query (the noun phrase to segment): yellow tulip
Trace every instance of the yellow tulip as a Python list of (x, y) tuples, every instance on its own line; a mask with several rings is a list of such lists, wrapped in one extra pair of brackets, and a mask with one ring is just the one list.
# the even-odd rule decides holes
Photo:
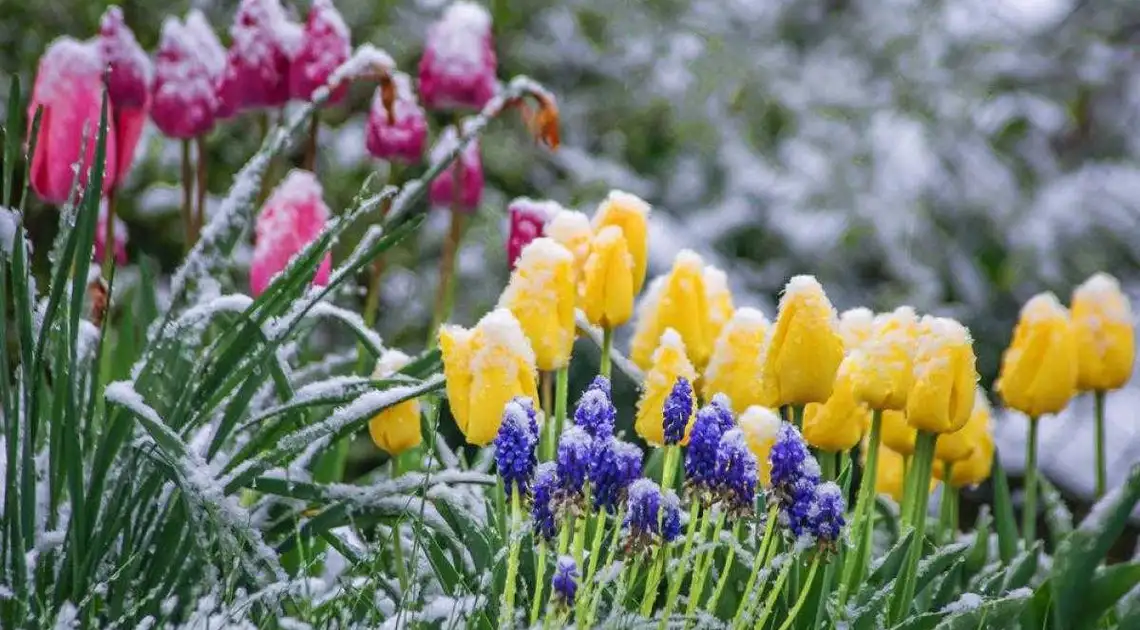
[(769, 455), (777, 437), (781, 421), (777, 414), (770, 409), (757, 405), (753, 405), (746, 408), (738, 417), (737, 422), (750, 449), (756, 457), (759, 467), (761, 482), (764, 487), (770, 487), (771, 465)]
[(670, 272), (665, 276), (654, 280), (637, 310), (637, 320), (631, 346), (630, 358), (644, 370), (651, 368), (653, 354), (664, 330), (672, 328), (680, 334), (689, 357), (697, 369), (704, 369), (716, 340), (710, 315), (710, 296), (705, 280), (705, 270), (701, 257), (690, 250), (683, 250), (677, 254)]
[[(421, 444), (420, 407), (418, 399), (411, 399), (398, 404), (379, 413), (369, 421), (369, 434), (375, 445), (394, 457)], [(397, 350), (388, 350), (383, 353), (377, 363), (374, 375), (377, 379), (390, 377), (408, 364), (411, 360), (406, 354)]]
[(509, 310), (500, 308), (488, 313), (470, 330), (455, 326), (444, 326), (439, 334), (449, 406), (460, 430), (470, 444), (482, 446), (489, 444), (497, 434), (506, 404), (518, 395), (537, 400), (535, 357), (518, 321)]
[(834, 453), (849, 450), (859, 442), (865, 427), (870, 421), (870, 410), (854, 397), (850, 362), (846, 359), (840, 366), (831, 395), (825, 403), (811, 403), (806, 406), (803, 423), (803, 435), (808, 444), (822, 450)]
[(1081, 391), (1108, 391), (1118, 389), (1128, 382), (1131, 376), (1135, 358), (1135, 342), (1132, 311), (1128, 298), (1122, 293), (1116, 278), (1104, 273), (1097, 273), (1074, 291), (1072, 301), (1072, 320), (1076, 341), (1078, 364), (1077, 389)]
[(592, 223), (595, 233), (608, 226), (617, 226), (622, 232), (632, 259), (633, 287), (632, 291), (635, 295), (641, 291), (646, 277), (648, 249), (648, 217), (650, 213), (650, 205), (635, 195), (616, 190), (611, 192), (598, 208)]
[(725, 326), (734, 314), (734, 301), (728, 285), (727, 276), (724, 271), (710, 265), (704, 268), (704, 278), (708, 307), (711, 344), (715, 344)]
[(590, 323), (612, 329), (628, 321), (632, 314), (635, 291), (633, 287), (632, 262), (627, 243), (620, 228), (610, 226), (602, 229), (594, 236), (579, 285), (579, 301)]
[(860, 357), (853, 366), (852, 379), (855, 398), (873, 409), (886, 410), (904, 410), (907, 405), (907, 398), (913, 379), (914, 358), (918, 334), (918, 321), (913, 308), (901, 307), (890, 313), (880, 314), (874, 318), (870, 336), (854, 352)]
[(569, 210), (562, 210), (546, 225), (544, 231), (545, 235), (559, 243), (573, 254), (575, 263), (576, 278), (580, 279), (590, 252), (593, 233), (588, 217), (581, 212)]
[(566, 248), (549, 238), (536, 238), (523, 249), (507, 286), (499, 300), (499, 307), (509, 309), (519, 322), (535, 353), (537, 367), (541, 370), (552, 371), (566, 366), (569, 362), (575, 336), (575, 278), (572, 255)]
[[(635, 428), (638, 434), (647, 442), (659, 446), (664, 445), (663, 409), (664, 404), (678, 378), (683, 377), (694, 383), (697, 377), (697, 372), (687, 356), (685, 346), (679, 334), (674, 329), (666, 329), (653, 356), (652, 365), (645, 377), (642, 393), (637, 405)], [(689, 432), (695, 417), (694, 412), (686, 422), (682, 444), (687, 444)]]
[(837, 315), (819, 283), (812, 276), (796, 276), (789, 281), (780, 300), (778, 316), (765, 345), (762, 384), (765, 398), (772, 406), (795, 405), (826, 401), (830, 395), (838, 367), (844, 356), (843, 341), (837, 331)]
[(1003, 356), (995, 388), (1007, 406), (1034, 418), (1061, 411), (1075, 394), (1078, 356), (1076, 338), (1067, 312), (1052, 293), (1043, 293), (1034, 297), (1023, 307), (1010, 344)]
[[(981, 388), (977, 388), (972, 412), (966, 424), (957, 431), (941, 435), (936, 443), (935, 458), (944, 463), (959, 463), (969, 458), (980, 443), (984, 435), (988, 435), (991, 415), (991, 410), (985, 394)], [(941, 464), (936, 463), (934, 467), (936, 471), (941, 468)]]
[(914, 454), (916, 443), (917, 431), (907, 421), (905, 412), (889, 410), (882, 412), (881, 427), (881, 440), (884, 446), (896, 452), (909, 456)]
[[(991, 473), (993, 459), (995, 447), (992, 435), (988, 430), (981, 436), (975, 448), (967, 459), (955, 463), (952, 467), (950, 485), (955, 488), (959, 488), (978, 485), (988, 479)], [(945, 472), (943, 467), (936, 465), (934, 468), (935, 476), (942, 480)]]
[(973, 407), (977, 382), (976, 361), (970, 334), (964, 326), (952, 319), (924, 316), (921, 322), (917, 349), (914, 356), (913, 384), (907, 397), (907, 419), (910, 425), (920, 430), (936, 433), (951, 433), (962, 428), (970, 417)]
[[(881, 447), (878, 452), (877, 473), (875, 483), (875, 491), (879, 494), (886, 494), (892, 497), (896, 503), (901, 503), (903, 498), (905, 482), (905, 464), (903, 455), (890, 449)], [(937, 485), (938, 481), (933, 478), (930, 482), (930, 489), (933, 490)]]
[(725, 326), (717, 340), (703, 378), (703, 397), (708, 402), (716, 393), (723, 393), (730, 399), (734, 411), (739, 414), (749, 407), (761, 404), (761, 389), (759, 385), (761, 374), (760, 358), (764, 341), (770, 325), (768, 321), (760, 311), (746, 307), (738, 309)]
[(844, 311), (839, 317), (839, 331), (844, 343), (845, 350), (849, 353), (858, 348), (872, 336), (874, 321), (874, 313), (869, 309), (861, 307)]

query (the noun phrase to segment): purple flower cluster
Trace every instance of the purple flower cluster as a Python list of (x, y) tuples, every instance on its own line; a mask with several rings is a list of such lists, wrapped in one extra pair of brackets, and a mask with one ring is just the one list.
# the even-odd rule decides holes
[(504, 409), (503, 420), (498, 433), (494, 440), (496, 464), (508, 496), (513, 492), (528, 493), (531, 480), (537, 463), (536, 450), (538, 441), (537, 422), (531, 419), (524, 404), (515, 399), (508, 403)]
[(594, 439), (583, 428), (576, 426), (571, 426), (564, 431), (558, 443), (556, 462), (559, 485), (562, 491), (569, 497), (575, 498), (581, 495), (591, 466), (591, 453)]
[(734, 515), (747, 515), (753, 513), (759, 480), (757, 460), (749, 448), (741, 429), (733, 428), (724, 433), (719, 442), (716, 457), (716, 476), (718, 491), (729, 512)]
[(685, 460), (685, 473), (691, 489), (707, 496), (717, 481), (717, 457), (722, 435), (732, 428), (734, 422), (730, 411), (726, 416), (716, 404), (710, 404), (699, 410), (691, 430)]
[(843, 515), (845, 508), (843, 494), (833, 482), (820, 483), (820, 469), (817, 462), (810, 454), (799, 430), (789, 424), (782, 424), (770, 454), (772, 492), (779, 504), (778, 521), (796, 538), (809, 536), (822, 546), (829, 547), (837, 540), (845, 523)]
[(809, 523), (813, 534), (821, 544), (831, 544), (837, 541), (845, 524), (844, 514), (845, 508), (845, 503), (841, 489), (833, 482), (826, 482), (816, 487), (814, 507), (809, 513)]
[(663, 428), (665, 445), (675, 445), (680, 443), (684, 437), (685, 429), (694, 407), (694, 398), (692, 384), (684, 377), (678, 377), (670, 393), (667, 397), (663, 406)]
[(657, 538), (666, 543), (678, 538), (681, 529), (680, 516), (680, 505), (676, 494), (671, 491), (662, 492), (657, 483), (647, 478), (642, 478), (632, 483), (628, 489), (627, 512), (624, 524), (629, 531), (631, 543), (636, 547), (646, 547)]
[(599, 375), (581, 397), (575, 411), (574, 418), (575, 424), (585, 430), (592, 438), (604, 440), (613, 434), (616, 417), (616, 410), (610, 399), (610, 387), (609, 380)]
[(630, 484), (640, 477), (643, 453), (639, 447), (611, 436), (607, 439), (595, 439), (593, 444), (589, 474), (595, 509), (604, 510), (613, 513)]
[(558, 523), (554, 501), (558, 483), (555, 462), (544, 462), (537, 467), (533, 488), (533, 502), (531, 512), (536, 535), (548, 542), (552, 541), (558, 533)]
[(572, 556), (564, 555), (558, 558), (555, 571), (552, 580), (552, 590), (558, 603), (570, 607), (574, 605), (577, 588), (578, 569), (575, 561)]

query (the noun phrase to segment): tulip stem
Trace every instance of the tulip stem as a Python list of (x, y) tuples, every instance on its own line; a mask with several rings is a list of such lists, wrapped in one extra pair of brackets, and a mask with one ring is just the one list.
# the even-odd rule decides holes
[(115, 231), (115, 204), (116, 192), (113, 188), (107, 195), (107, 212), (106, 223), (104, 227), (104, 242), (102, 266), (102, 273), (104, 278), (110, 279), (115, 262), (116, 249), (114, 245)]
[(836, 458), (836, 454), (825, 450), (820, 449), (817, 453), (817, 459), (820, 465), (821, 473), (821, 479), (824, 481), (834, 481), (837, 477)]
[(1037, 449), (1038, 435), (1037, 418), (1031, 417), (1029, 421), (1029, 426), (1027, 442), (1025, 472), (1025, 496), (1023, 508), (1023, 537), (1026, 549), (1030, 548), (1036, 539), (1036, 515), (1037, 473)]
[(873, 537), (875, 510), (874, 505), (882, 422), (882, 410), (874, 410), (868, 442), (866, 462), (860, 482), (859, 493), (855, 509), (852, 537), (856, 546), (854, 555), (847, 557), (844, 567), (844, 578), (840, 589), (839, 600), (841, 611), (846, 606), (849, 594), (863, 578), (870, 553), (871, 544)]
[(804, 405), (791, 405), (792, 410), (793, 422), (796, 428), (802, 431), (805, 407)]
[(603, 342), (601, 351), (600, 374), (609, 380), (611, 377), (611, 353), (613, 342), (613, 331), (610, 327), (603, 328)]
[(661, 485), (662, 491), (670, 489), (672, 487), (680, 455), (680, 445), (666, 445), (664, 459), (662, 470)]
[(309, 131), (307, 139), (302, 167), (306, 170), (315, 173), (316, 159), (318, 143), (319, 129), (319, 109), (314, 109), (311, 115), (310, 120)]
[[(711, 615), (715, 615), (716, 608), (728, 580), (733, 564), (742, 524), (740, 520), (738, 519), (732, 530), (733, 543), (729, 549), (725, 560), (716, 586), (706, 603), (706, 611)], [(712, 563), (711, 556), (707, 564), (710, 567)], [(716, 553), (714, 548), (710, 553)], [(720, 532), (717, 529), (714, 534)]]
[[(189, 252), (194, 245), (195, 233), (195, 225), (193, 213), (194, 172), (191, 160), (191, 147), (190, 140), (185, 139), (181, 141), (181, 169), (183, 189), (182, 204), (182, 212), (184, 235), (185, 251)], [(112, 247), (113, 241), (108, 241), (105, 249)], [(108, 224), (114, 224), (109, 219)]]
[(731, 624), (732, 628), (739, 627), (745, 616), (746, 611), (751, 611), (752, 592), (761, 569), (766, 565), (773, 533), (778, 514), (778, 504), (774, 502), (768, 512), (765, 523), (765, 530), (760, 544), (754, 557), (753, 565)]
[[(801, 589), (800, 594), (793, 607), (788, 613), (783, 624), (780, 626), (779, 630), (788, 630), (792, 625), (804, 604), (811, 589), (809, 587)], [(808, 574), (806, 578), (806, 584), (811, 585), (820, 562), (820, 555), (817, 555), (810, 566)]]
[(940, 539), (944, 544), (952, 541), (957, 528), (957, 514), (958, 490), (951, 484), (953, 463), (945, 462), (943, 470), (942, 500), (940, 506)]
[(428, 346), (434, 347), (436, 343), (436, 334), (443, 322), (449, 320), (454, 300), (454, 286), (455, 264), (463, 232), (465, 215), (458, 209), (458, 203), (453, 203), (450, 216), (450, 226), (448, 235), (445, 241), (440, 261), (439, 283), (435, 303), (435, 310), (429, 334)]
[(545, 541), (540, 540), (537, 550), (536, 571), (529, 622), (529, 626), (534, 626), (537, 622), (537, 618), (541, 609), (541, 604), (543, 600), (544, 578), (547, 557)]
[(515, 590), (519, 561), (519, 542), (516, 537), (522, 521), (520, 498), (520, 492), (518, 488), (510, 488), (511, 492), (511, 523), (509, 529), (509, 552), (503, 606), (500, 612), (500, 627), (507, 628), (513, 626)]
[(1106, 493), (1106, 478), (1107, 474), (1106, 467), (1105, 444), (1105, 392), (1099, 390), (1094, 392), (1095, 416), (1095, 424), (1096, 428), (1095, 435), (1096, 457), (1096, 495), (1099, 499)]
[(554, 406), (555, 412), (554, 435), (550, 441), (551, 459), (553, 459), (559, 437), (560, 437), (564, 427), (567, 415), (568, 399), (568, 377), (569, 373), (568, 366), (563, 366), (557, 370), (555, 388), (555, 399)]
[[(403, 593), (408, 587), (409, 579), (402, 547), (402, 540), (399, 531), (399, 522), (392, 527), (393, 534), (392, 538), (393, 550), (393, 556), (399, 583)], [(391, 470), (390, 479), (396, 479), (401, 473), (401, 459), (399, 455), (391, 457)]]
[(912, 464), (913, 499), (907, 506), (911, 512), (909, 521), (914, 529), (914, 535), (908, 547), (902, 572), (898, 578), (890, 618), (892, 626), (904, 618), (911, 605), (915, 590), (915, 578), (925, 541), (926, 518), (925, 517), (930, 487), (930, 480), (937, 437), (936, 433), (919, 430), (916, 442), (916, 448)]
[(205, 134), (195, 137), (196, 149), (197, 192), (196, 190), (197, 202), (196, 216), (194, 222), (194, 244), (199, 239), (204, 225), (207, 205), (208, 167), (208, 160)]

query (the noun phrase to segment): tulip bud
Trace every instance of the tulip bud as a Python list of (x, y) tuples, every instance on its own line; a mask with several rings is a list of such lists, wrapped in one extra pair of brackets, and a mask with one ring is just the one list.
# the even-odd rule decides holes
[(1064, 409), (1074, 394), (1077, 381), (1078, 350), (1069, 314), (1052, 293), (1043, 293), (1034, 297), (1023, 307), (1010, 344), (1003, 356), (995, 388), (1007, 406), (1026, 414), (1032, 419), (1048, 413), (1056, 413)]
[(651, 210), (649, 204), (633, 194), (612, 190), (599, 207), (592, 221), (593, 230), (597, 233), (607, 226), (616, 226), (620, 228), (627, 244), (629, 254), (632, 258), (632, 270), (633, 278), (632, 293), (635, 295), (641, 291), (646, 277), (648, 249), (648, 217)]
[[(369, 423), (369, 434), (375, 445), (394, 457), (422, 443), (420, 420), (420, 406), (417, 399), (411, 399), (384, 410), (371, 419)], [(373, 377), (377, 379), (389, 378), (410, 363), (410, 357), (399, 350), (387, 350), (379, 357)]]
[(156, 75), (151, 113), (152, 118), (159, 130), (169, 138), (190, 139), (207, 133), (213, 128), (220, 103), (214, 89), (225, 70), (225, 50), (200, 11), (192, 10), (187, 16), (184, 24), (174, 17), (168, 17), (163, 21), (155, 69)]
[[(659, 345), (653, 356), (652, 367), (646, 374), (641, 397), (637, 406), (635, 429), (642, 438), (652, 444), (659, 446), (666, 444), (663, 423), (666, 404), (679, 378), (684, 378), (691, 384), (697, 377), (696, 371), (687, 356), (685, 345), (679, 333), (672, 329), (667, 329), (662, 335)], [(691, 404), (689, 413), (683, 424), (681, 444), (687, 444), (695, 412), (695, 404)]]
[(803, 423), (803, 434), (805, 439), (811, 446), (833, 453), (847, 451), (857, 444), (870, 420), (870, 410), (855, 398), (853, 387), (852, 363), (845, 359), (840, 366), (831, 395), (825, 403), (811, 403), (806, 406)]
[(642, 369), (648, 369), (658, 340), (665, 329), (672, 328), (680, 334), (689, 355), (697, 369), (703, 369), (707, 362), (715, 340), (710, 319), (709, 296), (704, 280), (704, 267), (701, 257), (691, 250), (683, 250), (677, 254), (669, 274), (652, 282), (646, 296), (638, 308), (638, 317), (632, 342), (630, 358)]
[(753, 405), (746, 408), (739, 416), (737, 422), (744, 435), (750, 449), (756, 457), (759, 467), (761, 484), (765, 487), (771, 486), (771, 464), (769, 455), (778, 435), (781, 423), (780, 419), (775, 412), (767, 408)]
[(581, 212), (569, 210), (561, 210), (545, 224), (544, 234), (557, 242), (573, 253), (575, 260), (576, 276), (581, 280), (586, 262), (589, 255), (594, 234), (588, 218)]
[[(350, 33), (341, 15), (330, 0), (313, 0), (307, 20), (301, 35), (299, 46), (292, 58), (289, 75), (289, 91), (292, 98), (309, 101), (314, 91), (325, 86), (333, 72), (348, 59), (351, 53)], [(343, 98), (347, 90), (347, 84), (340, 84), (331, 96), (328, 102), (337, 102)]]
[(301, 43), (301, 26), (289, 20), (279, 0), (242, 0), (231, 28), (232, 43), (226, 57), (226, 66), (217, 88), (220, 101), (218, 116), (225, 118), (248, 109), (282, 107), (289, 99), (289, 73), (290, 59)]
[[(324, 191), (313, 173), (295, 168), (271, 194), (256, 219), (255, 228), (255, 242), (250, 273), (251, 288), (254, 295), (260, 295), (269, 285), (273, 278), (286, 268), (292, 258), (318, 237), (328, 219), (330, 212), (322, 197)], [(323, 258), (313, 280), (314, 285), (324, 285), (328, 283), (331, 270), (331, 252)]]
[[(991, 473), (995, 447), (988, 417), (984, 429), (979, 433), (975, 447), (968, 458), (957, 462), (952, 466), (950, 484), (953, 488), (959, 488), (978, 485), (988, 479)], [(945, 473), (944, 466), (934, 466), (935, 477), (943, 479)]]
[(712, 354), (704, 373), (703, 394), (705, 400), (711, 400), (716, 393), (724, 393), (731, 401), (733, 410), (739, 413), (750, 407), (761, 403), (761, 369), (760, 358), (764, 341), (770, 326), (769, 322), (760, 311), (750, 308), (739, 308), (727, 323), (714, 345)]
[(573, 256), (565, 248), (548, 238), (540, 238), (531, 242), (524, 250), (499, 301), (499, 307), (509, 309), (518, 321), (533, 348), (538, 369), (552, 372), (568, 365), (575, 336), (575, 323), (574, 319), (575, 295)]
[[(976, 392), (974, 405), (968, 421), (961, 429), (952, 433), (947, 433), (940, 436), (936, 443), (935, 458), (944, 463), (951, 463), (957, 465), (972, 456), (974, 451), (980, 444), (984, 436), (988, 435), (991, 415), (991, 411), (984, 392), (979, 387)], [(935, 465), (936, 472), (941, 466)]]
[[(562, 209), (558, 203), (550, 200), (540, 201), (519, 196), (508, 205), (509, 227), (507, 246), (508, 265), (513, 269), (524, 248), (530, 243), (543, 234), (546, 224), (552, 220)], [(575, 266), (574, 275), (575, 283), (577, 278), (577, 272)]]
[(844, 342), (845, 350), (850, 353), (859, 348), (873, 336), (875, 315), (870, 309), (860, 307), (845, 311), (840, 315), (839, 324), (839, 332)]
[(497, 61), (492, 42), (491, 15), (482, 7), (474, 3), (461, 0), (450, 5), (439, 20), (429, 28), (423, 53), (419, 66), (420, 93), (426, 107), (434, 110), (458, 108), (481, 109), (497, 91), (496, 69)]
[[(478, 138), (473, 138), (462, 150), (457, 159), (450, 164), (441, 174), (432, 181), (429, 190), (429, 202), (436, 207), (451, 207), (461, 212), (472, 213), (478, 209), (484, 186), (484, 176), (481, 162)], [(460, 137), (455, 127), (451, 126), (446, 128), (431, 150), (430, 161), (433, 165), (443, 161), (459, 144)], [(458, 186), (458, 199), (454, 196)]]
[(1072, 301), (1072, 319), (1076, 342), (1078, 361), (1077, 389), (1081, 391), (1107, 391), (1121, 388), (1130, 379), (1135, 359), (1135, 342), (1132, 311), (1128, 298), (1122, 293), (1116, 278), (1104, 273), (1097, 273), (1074, 291)]
[[(32, 188), (45, 202), (58, 205), (66, 202), (70, 194), (75, 173), (72, 166), (81, 159), (80, 150), (86, 145), (79, 169), (80, 188), (85, 188), (95, 154), (101, 114), (104, 70), (98, 48), (95, 44), (77, 41), (69, 38), (58, 38), (51, 43), (39, 62), (27, 115), (29, 135), (38, 107), (43, 109), (36, 150), (29, 168), (29, 177)], [(107, 193), (117, 179), (117, 140), (113, 120), (110, 116), (106, 136), (106, 156), (102, 193)]]
[(104, 14), (101, 20), (98, 44), (103, 61), (107, 64), (106, 85), (109, 100), (114, 108), (117, 146), (116, 161), (117, 180), (122, 180), (130, 169), (136, 148), (148, 115), (154, 71), (149, 58), (125, 23), (121, 8), (111, 5)]
[(403, 73), (397, 72), (392, 75), (395, 94), (391, 118), (384, 101), (382, 88), (377, 88), (373, 96), (366, 129), (366, 148), (374, 158), (407, 164), (417, 164), (422, 158), (428, 131), (428, 126), (425, 113), (418, 103), (409, 76)]
[(446, 391), (452, 414), (469, 444), (484, 446), (490, 443), (498, 432), (506, 404), (517, 396), (538, 400), (534, 354), (517, 320), (508, 309), (499, 308), (484, 316), (472, 330), (454, 326), (445, 326), (440, 330), (439, 339), (446, 381)]
[(914, 454), (916, 444), (917, 430), (908, 423), (905, 412), (889, 410), (882, 412), (881, 420), (881, 440), (883, 445), (893, 451), (909, 456)]
[(621, 229), (615, 226), (609, 226), (599, 231), (593, 238), (580, 281), (578, 302), (583, 308), (589, 323), (612, 329), (629, 320), (633, 310), (633, 277), (632, 262), (627, 243)]
[(861, 344), (856, 352), (864, 355), (852, 364), (858, 368), (851, 374), (855, 397), (872, 409), (887, 409), (902, 410), (906, 408), (908, 393), (911, 387), (914, 358), (918, 333), (918, 321), (913, 308), (901, 307), (890, 313), (878, 315), (874, 318), (870, 337)]
[(825, 402), (830, 396), (836, 373), (844, 355), (843, 341), (837, 331), (837, 315), (819, 283), (812, 276), (796, 276), (790, 280), (780, 301), (777, 319), (769, 333), (763, 358), (763, 385), (765, 399), (774, 407), (786, 405), (803, 405), (813, 402)]
[(973, 408), (977, 383), (976, 361), (970, 335), (967, 329), (955, 320), (926, 316), (921, 321), (917, 349), (914, 356), (913, 384), (907, 398), (906, 410), (908, 423), (919, 430), (936, 433), (951, 433), (962, 428), (969, 418)]

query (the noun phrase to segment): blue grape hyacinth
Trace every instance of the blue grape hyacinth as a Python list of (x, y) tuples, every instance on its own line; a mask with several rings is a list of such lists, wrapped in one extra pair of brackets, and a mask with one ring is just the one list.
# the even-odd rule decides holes
[(577, 589), (578, 568), (573, 557), (566, 555), (558, 557), (555, 572), (552, 578), (552, 590), (557, 603), (569, 607), (574, 606)]
[(807, 520), (809, 530), (821, 546), (829, 548), (834, 548), (836, 542), (839, 538), (845, 524), (844, 514), (845, 510), (845, 501), (840, 487), (833, 482), (825, 482), (817, 486), (812, 507), (809, 511)]
[(558, 484), (555, 462), (544, 462), (537, 467), (533, 485), (533, 501), (531, 512), (536, 536), (540, 537), (550, 543), (557, 536), (558, 522), (554, 502)]
[(513, 399), (505, 406), (502, 423), (494, 440), (496, 464), (508, 496), (515, 492), (527, 494), (534, 471), (537, 464), (536, 448), (538, 440), (537, 435), (531, 428), (528, 414), (525, 407)]
[(719, 441), (716, 457), (716, 485), (718, 492), (730, 515), (737, 516), (745, 516), (753, 513), (759, 480), (758, 467), (755, 456), (750, 449), (741, 429), (735, 428), (726, 432)]
[(722, 425), (723, 431), (728, 431), (736, 425), (736, 421), (735, 416), (732, 410), (732, 404), (730, 399), (725, 393), (717, 393), (712, 398), (709, 405), (717, 413)]
[(649, 479), (642, 478), (632, 483), (628, 491), (627, 512), (624, 525), (628, 528), (630, 547), (636, 550), (650, 547), (655, 541), (672, 542), (680, 533), (681, 529), (679, 500), (673, 491), (662, 492), (657, 483)]
[(609, 382), (603, 377), (599, 376), (583, 394), (579, 401), (574, 414), (574, 423), (585, 430), (592, 437), (596, 439), (605, 439), (613, 435), (616, 416), (616, 411), (609, 394)]
[(624, 499), (627, 489), (641, 474), (643, 454), (640, 448), (633, 444), (611, 437), (604, 440), (597, 439), (593, 442), (589, 474), (595, 509), (605, 510), (611, 513), (615, 512), (618, 504)]
[(569, 499), (582, 495), (584, 485), (587, 480), (590, 467), (593, 438), (582, 428), (575, 425), (565, 430), (559, 440), (556, 457), (556, 465), (560, 488)]
[(539, 412), (535, 405), (533, 399), (525, 396), (518, 396), (511, 401), (518, 404), (526, 411), (528, 421), (528, 425), (534, 435), (538, 440), (541, 436), (538, 418)]
[(711, 404), (698, 411), (691, 430), (685, 458), (685, 473), (690, 490), (699, 493), (707, 499), (716, 481), (717, 453), (722, 436), (725, 430), (720, 413)]
[(779, 509), (779, 521), (796, 539), (809, 532), (808, 516), (814, 507), (817, 486), (820, 480), (820, 469), (818, 463), (810, 453), (798, 429), (787, 423), (781, 425), (775, 442), (770, 453), (772, 495), (778, 503)]
[(663, 437), (666, 445), (675, 445), (680, 443), (684, 437), (685, 429), (693, 409), (693, 389), (689, 380), (684, 377), (678, 377), (670, 393), (665, 400), (663, 407)]

